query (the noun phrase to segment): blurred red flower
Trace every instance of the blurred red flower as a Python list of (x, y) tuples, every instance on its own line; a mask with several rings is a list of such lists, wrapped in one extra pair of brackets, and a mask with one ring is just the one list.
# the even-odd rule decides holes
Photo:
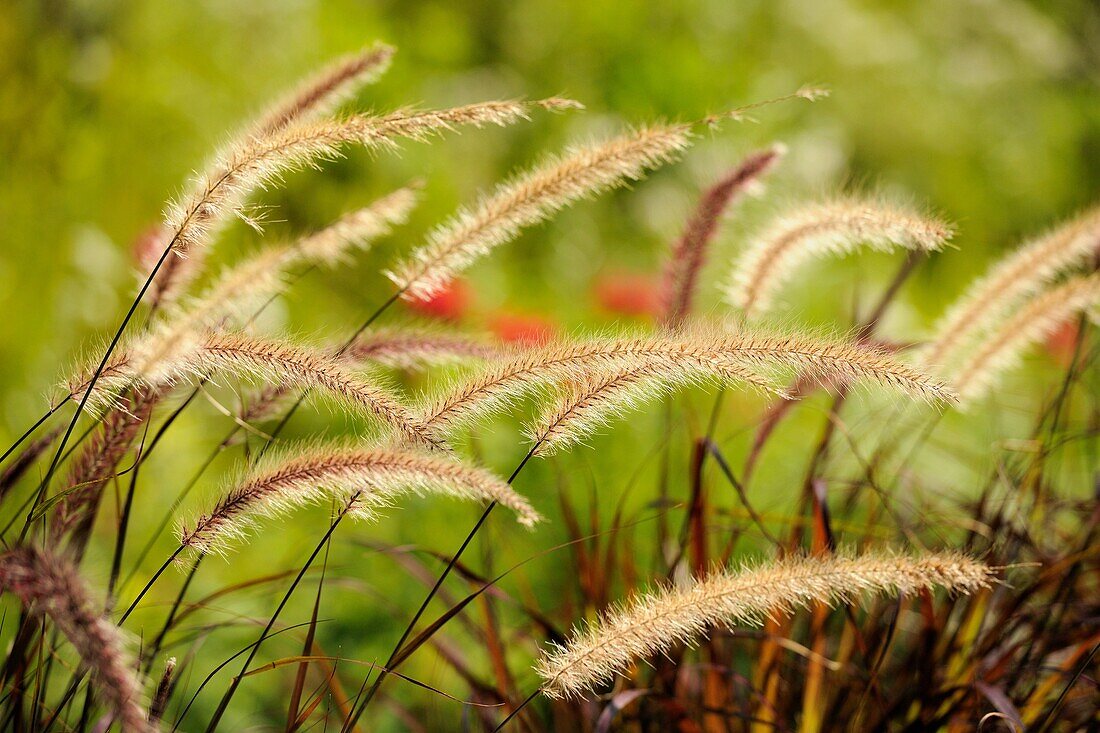
[(131, 244), (131, 254), (132, 260), (141, 274), (147, 274), (159, 260), (167, 243), (165, 228), (159, 223), (146, 228), (134, 238)]
[(1065, 322), (1046, 339), (1046, 349), (1055, 360), (1064, 367), (1068, 367), (1073, 357), (1078, 337), (1078, 322), (1075, 318)]
[(622, 272), (612, 272), (598, 278), (593, 289), (597, 302), (601, 308), (612, 313), (634, 317), (655, 318), (660, 314), (662, 306), (659, 284), (656, 277), (646, 274)]
[(450, 321), (456, 321), (460, 319), (466, 314), (473, 299), (472, 290), (466, 281), (459, 279), (451, 282), (433, 295), (425, 299), (416, 299), (407, 301), (408, 307), (415, 312), (426, 317)]
[(540, 316), (500, 313), (490, 318), (490, 329), (502, 342), (526, 346), (536, 346), (546, 343), (554, 337), (558, 330), (557, 326), (547, 319)]

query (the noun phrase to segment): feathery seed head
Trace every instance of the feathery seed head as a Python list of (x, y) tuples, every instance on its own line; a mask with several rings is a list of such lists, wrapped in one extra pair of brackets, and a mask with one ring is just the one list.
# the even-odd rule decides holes
[(990, 586), (995, 576), (990, 567), (960, 554), (942, 553), (909, 556), (885, 553), (871, 553), (860, 556), (845, 555), (788, 559), (735, 571), (721, 571), (697, 580), (685, 588), (664, 587), (609, 612), (592, 626), (576, 629), (564, 645), (547, 650), (535, 668), (544, 681), (542, 692), (550, 698), (570, 698), (588, 695), (627, 669), (634, 660), (665, 652), (678, 643), (692, 643), (714, 626), (759, 625), (769, 616), (788, 615), (812, 602), (837, 603), (856, 602), (869, 594), (898, 594), (939, 587), (953, 593), (969, 593)]
[(304, 82), (295, 90), (276, 102), (249, 127), (253, 136), (269, 135), (295, 121), (316, 119), (327, 115), (353, 96), (363, 87), (376, 81), (388, 70), (396, 49), (386, 44), (377, 43), (359, 52), (347, 55), (338, 59)]
[(99, 696), (110, 705), (123, 730), (141, 733), (152, 733), (158, 727), (147, 719), (142, 702), (142, 684), (135, 672), (136, 662), (128, 652), (120, 629), (96, 610), (86, 583), (71, 563), (57, 556), (33, 547), (19, 547), (0, 554), (0, 591), (15, 593), (30, 613), (47, 615), (75, 648), (84, 664), (90, 669)]
[(376, 329), (360, 334), (343, 355), (353, 362), (372, 363), (403, 369), (420, 369), (432, 366), (486, 360), (500, 357), (502, 349), (481, 338), (455, 333), (449, 330), (429, 327), (393, 327)]
[(721, 216), (740, 194), (759, 184), (761, 178), (775, 165), (785, 152), (784, 146), (775, 145), (770, 148), (750, 155), (728, 174), (705, 192), (682, 234), (673, 247), (666, 266), (661, 291), (664, 309), (660, 322), (667, 328), (675, 329), (680, 327), (689, 315), (699, 274), (705, 261), (707, 249), (717, 230)]
[(419, 425), (415, 422), (405, 406), (385, 389), (351, 370), (323, 351), (297, 346), (283, 341), (260, 339), (238, 334), (210, 334), (188, 363), (179, 365), (178, 371), (205, 376), (218, 373), (225, 373), (244, 378), (252, 377), (267, 382), (284, 382), (298, 387), (318, 390), (344, 408), (374, 419), (404, 440), (419, 445), (433, 445)]
[(604, 143), (571, 150), (505, 183), (473, 209), (463, 209), (429, 235), (427, 243), (385, 274), (401, 289), (406, 299), (428, 299), (473, 262), (498, 246), (515, 238), (523, 229), (545, 220), (560, 209), (579, 200), (641, 177), (645, 171), (671, 160), (689, 144), (689, 132), (682, 127), (653, 126)]
[(522, 526), (533, 527), (541, 518), (528, 501), (502, 480), (486, 470), (465, 464), (441, 455), (383, 448), (359, 448), (348, 446), (319, 445), (311, 447), (296, 447), (267, 458), (259, 465), (248, 470), (212, 509), (180, 529), (180, 545), (204, 553), (222, 553), (236, 541), (244, 539), (260, 518), (282, 516), (297, 508), (313, 504), (325, 499), (353, 500), (350, 515), (368, 519), (374, 519), (380, 509), (393, 505), (397, 498), (406, 494), (436, 494), (477, 501), (495, 501), (513, 510)]
[(404, 222), (416, 199), (415, 190), (405, 187), (362, 209), (349, 213), (330, 225), (287, 246), (270, 247), (226, 270), (218, 281), (200, 296), (165, 308), (163, 315), (149, 333), (131, 341), (127, 350), (130, 370), (153, 384), (164, 382), (178, 363), (201, 346), (202, 337), (207, 329), (221, 327), (228, 318), (248, 319), (265, 302), (282, 290), (288, 270), (296, 265), (313, 262), (331, 266), (342, 260), (350, 247), (364, 248), (373, 240), (390, 232), (392, 226)]
[(778, 290), (803, 263), (816, 257), (847, 255), (862, 246), (879, 251), (889, 251), (897, 247), (918, 251), (934, 251), (943, 247), (953, 234), (952, 226), (908, 209), (883, 203), (848, 198), (804, 206), (779, 217), (748, 248), (736, 263), (727, 292), (727, 300), (753, 319), (767, 312)]
[(1073, 315), (1100, 304), (1100, 274), (1073, 278), (1021, 304), (1020, 309), (1001, 326), (975, 345), (970, 355), (959, 368), (954, 383), (964, 406), (973, 403), (994, 387), (1001, 376), (1018, 362), (1029, 347), (1053, 332)]
[[(383, 115), (353, 115), (342, 119), (313, 121), (307, 119), (289, 123), (266, 135), (249, 136), (233, 142), (217, 156), (204, 174), (200, 175), (184, 196), (168, 205), (165, 215), (165, 244), (178, 257), (201, 256), (202, 247), (231, 215), (241, 215), (245, 200), (257, 189), (278, 182), (282, 174), (305, 167), (315, 167), (322, 161), (340, 156), (342, 145), (356, 143), (372, 150), (395, 147), (397, 139), (424, 140), (431, 136), (466, 125), (479, 127), (491, 124), (503, 126), (527, 117), (532, 109), (561, 109), (569, 107), (566, 100), (551, 99), (534, 102), (494, 101), (441, 110), (419, 111), (401, 110)], [(172, 287), (177, 293), (185, 288), (189, 279), (178, 275)], [(193, 264), (186, 272), (193, 274), (198, 270)]]
[(316, 390), (343, 408), (372, 419), (404, 440), (423, 446), (436, 445), (399, 400), (372, 380), (352, 370), (325, 351), (297, 345), (284, 341), (254, 337), (238, 332), (202, 334), (174, 353), (171, 359), (150, 360), (140, 353), (120, 352), (120, 364), (103, 389), (98, 383), (89, 403), (108, 404), (118, 393), (108, 388), (115, 382), (122, 384), (140, 384), (150, 388), (167, 387), (179, 381), (210, 378), (223, 373), (238, 378)]
[(747, 382), (763, 389), (777, 389), (778, 377), (794, 370), (824, 382), (866, 380), (933, 402), (954, 401), (954, 393), (945, 385), (879, 349), (847, 341), (823, 339), (796, 333), (773, 335), (694, 324), (682, 332), (632, 338), (593, 338), (558, 342), (519, 353), (461, 381), (424, 408), (421, 423), (430, 435), (441, 441), (458, 429), (533, 392), (545, 391), (559, 385), (611, 378), (636, 369), (656, 369), (661, 380), (706, 377), (720, 381)]
[[(88, 398), (85, 409), (92, 414), (97, 414), (107, 407), (116, 403), (117, 393), (131, 381), (127, 375), (128, 357), (123, 347), (116, 350), (100, 372), (100, 376), (92, 393)], [(68, 375), (62, 382), (60, 386), (66, 399), (70, 399), (78, 403), (82, 400), (90, 385), (100, 359), (92, 356), (78, 358), (75, 366), (68, 369)], [(102, 350), (94, 349), (90, 353), (103, 354)]]
[(624, 413), (638, 408), (644, 404), (684, 388), (707, 383), (728, 383), (744, 385), (785, 396), (778, 384), (745, 367), (716, 364), (708, 368), (703, 360), (639, 359), (638, 364), (607, 368), (585, 374), (581, 379), (570, 382), (555, 395), (535, 420), (526, 427), (525, 434), (534, 445), (534, 456), (549, 456), (584, 440), (609, 425)]
[(298, 241), (294, 246), (304, 262), (315, 262), (329, 266), (343, 262), (350, 247), (364, 250), (375, 240), (389, 234), (394, 226), (404, 224), (419, 198), (419, 185), (399, 189), (363, 208), (349, 213), (323, 229)]
[[(52, 510), (51, 529), (54, 537), (60, 537), (79, 524), (88, 523), (82, 529), (87, 531), (98, 507), (103, 488), (114, 477), (117, 465), (131, 448), (143, 425), (149, 420), (153, 411), (165, 394), (165, 390), (139, 388), (119, 397), (119, 406), (107, 412), (98, 428), (75, 456), (69, 469), (67, 493), (60, 499)], [(77, 538), (77, 545), (81, 544), (84, 538)]]
[(921, 354), (922, 363), (938, 369), (947, 375), (969, 351), (973, 341), (999, 326), (1016, 305), (1044, 288), (1061, 275), (1100, 253), (1100, 207), (1095, 207), (1027, 244), (997, 262), (950, 307), (937, 326), (935, 339)]

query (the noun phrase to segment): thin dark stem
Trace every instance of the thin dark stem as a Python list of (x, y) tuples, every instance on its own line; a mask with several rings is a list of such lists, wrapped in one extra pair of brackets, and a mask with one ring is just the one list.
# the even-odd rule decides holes
[(176, 511), (196, 485), (202, 476), (226, 447), (229, 441), (237, 431), (236, 427), (211, 453), (185, 486), (169, 508), (162, 519), (156, 530), (147, 541), (127, 578), (127, 582), (133, 577), (142, 565), (155, 544), (157, 539), (176, 515)]
[(1040, 733), (1044, 733), (1049, 727), (1052, 722), (1057, 719), (1056, 714), (1060, 708), (1069, 692), (1075, 685), (1091, 664), (1093, 659), (1100, 650), (1100, 643), (1094, 645), (1091, 651), (1087, 657), (1077, 668), (1073, 676), (1063, 688), (1059, 696), (1051, 708), (1045, 716), (1039, 729)]
[(118, 529), (107, 592), (107, 603), (111, 605), (120, 574), (126, 539), (128, 531), (138, 476), (144, 450), (145, 437), (148, 433), (149, 423), (146, 423), (145, 430), (131, 474), (126, 498), (120, 516)]
[(166, 621), (151, 646), (144, 669), (144, 674), (148, 674), (151, 669), (156, 657), (161, 649), (165, 638), (170, 630), (189, 587), (196, 575), (199, 567), (205, 555), (199, 555), (195, 560), (180, 590), (177, 595)]
[(767, 539), (778, 547), (782, 548), (782, 542), (769, 531), (764, 523), (762, 518), (755, 510), (749, 502), (744, 487), (736, 478), (730, 466), (716, 444), (710, 438), (706, 438), (704, 444), (708, 454), (712, 456), (723, 474), (734, 489), (750, 517), (762, 534)]
[(203, 379), (197, 388), (190, 394), (184, 402), (180, 404), (164, 422), (155, 434), (147, 449), (143, 453), (143, 461), (148, 456), (160, 441), (166, 432), (182, 413), (192, 402), (200, 391), (202, 385), (207, 381)]
[(304, 576), (322, 550), (326, 547), (329, 539), (358, 497), (358, 492), (336, 517), (301, 569), (288, 589), (247, 657), (240, 671), (233, 679), (221, 700), (206, 729), (207, 733), (212, 733), (217, 727), (228, 706), (263, 642), (268, 636), (282, 611), (285, 607)]
[[(70, 685), (61, 699), (55, 706), (52, 715), (43, 724), (41, 728), (41, 733), (47, 733), (56, 721), (63, 713), (75, 695), (79, 688), (80, 683), (86, 675), (87, 671), (82, 665), (74, 675)], [(87, 708), (87, 703), (82, 712), (82, 717)]]
[(367, 328), (368, 328), (406, 292), (407, 288), (401, 288), (393, 294), (360, 325), (350, 338), (348, 338), (337, 353), (337, 356), (342, 356)]
[(46, 492), (59, 463), (65, 447), (103, 371), (144, 296), (169, 255), (173, 252), (177, 237), (173, 238), (163, 252), (133, 301), (93, 374), (55, 453), (27, 519), (21, 538), (25, 538), (31, 524), (31, 518)]
[(500, 731), (541, 693), (542, 687), (533, 692), (519, 705), (505, 717), (500, 724), (493, 729), (493, 733)]
[[(351, 721), (349, 728), (354, 726), (370, 701), (377, 692), (384, 680), (393, 669), (396, 658), (430, 603), (465, 551), (497, 505), (497, 501), (493, 501), (486, 508), (469, 532), (459, 548), (452, 556), (447, 565), (423, 601), (392, 651), (386, 663), (381, 669), (378, 676)], [(510, 486), (533, 456), (541, 443), (536, 443), (528, 452), (506, 480)]]
[(167, 570), (183, 551), (185, 548), (181, 544), (153, 575), (148, 581), (119, 619), (118, 624), (121, 626), (127, 619), (161, 575)]
[[(176, 731), (202, 691), (213, 678), (230, 663), (250, 649), (257, 646), (262, 642), (258, 641), (250, 644), (238, 651), (222, 662), (209, 673), (199, 685), (196, 691), (176, 717), (176, 721), (171, 729), (172, 733)], [(273, 637), (308, 624), (308, 621), (286, 627), (270, 634), (268, 638)]]
[(66, 403), (63, 401), (57, 405), (52, 407), (44, 414), (17, 439), (4, 453), (0, 458), (0, 463), (5, 460), (28, 438), (44, 423)]
[[(16, 510), (0, 532), (0, 538), (5, 537), (26, 509), (36, 500), (43, 488), (43, 484), (39, 483), (37, 489), (26, 498)], [(65, 455), (62, 457), (62, 461), (67, 460), (70, 455), (88, 438), (96, 427), (94, 423), (84, 431), (79, 438), (73, 441)], [(26, 533), (26, 525), (22, 531)]]

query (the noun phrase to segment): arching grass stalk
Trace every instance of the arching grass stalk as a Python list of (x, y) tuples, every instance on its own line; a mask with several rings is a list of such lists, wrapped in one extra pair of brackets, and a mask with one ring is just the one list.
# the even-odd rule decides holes
[(50, 408), (15, 441), (4, 453), (0, 458), (0, 463), (5, 460), (28, 438), (44, 423), (66, 403), (62, 402)]

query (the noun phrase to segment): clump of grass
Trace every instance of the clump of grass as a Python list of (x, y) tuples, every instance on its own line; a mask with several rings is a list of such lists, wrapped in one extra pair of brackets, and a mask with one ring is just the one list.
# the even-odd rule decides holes
[[(782, 100), (817, 98), (812, 89), (687, 123), (646, 125), (607, 141), (575, 146), (513, 178), (439, 225), (387, 274), (398, 289), (344, 337), (312, 347), (270, 330), (259, 312), (286, 291), (292, 271), (348, 263), (404, 221), (420, 193), (405, 187), (293, 243), (275, 244), (231, 265), (200, 293), (193, 285), (220, 227), (235, 216), (258, 225), (247, 209), (250, 198), (294, 168), (318, 165), (354, 143), (379, 151), (460, 127), (511, 124), (540, 109), (576, 108), (569, 100), (487, 102), (441, 110), (331, 116), (340, 105), (386, 69), (394, 50), (380, 44), (337, 61), (277, 101), (239, 133), (168, 209), (157, 261), (112, 341), (66, 383), (67, 396), (80, 405), (66, 430), (38, 429), (70, 403), (63, 399), (4, 454), (0, 496), (10, 520), (2, 532), (0, 587), (16, 596), (21, 608), (0, 677), (2, 720), (20, 729), (152, 729), (166, 715), (174, 727), (218, 729), (239, 688), (295, 669), (284, 728), (325, 725), (353, 731), (373, 700), (404, 705), (405, 697), (379, 688), (393, 677), (449, 702), (463, 699), (396, 670), (429, 644), (468, 687), (472, 722), (497, 729), (515, 719), (534, 729), (634, 728), (726, 730), (745, 720), (778, 728), (824, 729), (832, 719), (853, 727), (931, 729), (972, 725), (993, 708), (1021, 727), (1092, 719), (1084, 683), (1096, 642), (1080, 633), (1099, 613), (1088, 563), (1100, 523), (1093, 504), (1056, 495), (1052, 456), (1075, 439), (1067, 414), (1098, 422), (1091, 402), (1069, 400), (1095, 354), (1090, 330), (1081, 330), (1062, 387), (1040, 410), (1022, 458), (1003, 459), (974, 506), (925, 499), (946, 473), (914, 462), (934, 432), (891, 423), (865, 452), (865, 427), (877, 417), (845, 401), (857, 381), (882, 389), (894, 404), (972, 405), (1031, 344), (1098, 300), (1098, 275), (1081, 273), (1095, 247), (1097, 217), (1092, 211), (1002, 262), (953, 309), (930, 353), (950, 356), (951, 368), (908, 358), (873, 330), (920, 259), (911, 257), (861, 326), (837, 326), (847, 337), (817, 335), (795, 324), (773, 331), (744, 324), (773, 310), (780, 287), (810, 259), (868, 248), (937, 251), (952, 233), (950, 227), (911, 208), (847, 198), (795, 209), (742, 252), (730, 297), (744, 312), (737, 326), (694, 319), (700, 276), (724, 212), (775, 166), (781, 147), (755, 152), (703, 194), (665, 266), (656, 327), (567, 336), (533, 347), (503, 346), (449, 324), (427, 328), (383, 321), (394, 302), (436, 294), (442, 283), (571, 203), (632, 182), (685, 154), (696, 130)], [(328, 583), (354, 579), (361, 566), (328, 562), (344, 518), (373, 518), (413, 494), (477, 502), (484, 510), (455, 552), (416, 552), (363, 538), (429, 587), (388, 657), (361, 679), (350, 679), (352, 664), (324, 653)], [(511, 510), (521, 526), (534, 527), (542, 517), (514, 484), (534, 456), (552, 460), (566, 545), (546, 540), (555, 570), (523, 579), (536, 592), (515, 594), (501, 584), (521, 566), (495, 576), (463, 556), (500, 505)], [(653, 516), (633, 517), (624, 493), (611, 516), (595, 502), (582, 523), (570, 490), (578, 472), (562, 454), (646, 403), (666, 397), (660, 445), (624, 451), (637, 490), (653, 477), (658, 494), (638, 504)], [(800, 408), (793, 399), (766, 409), (740, 476), (727, 456), (755, 420), (753, 401), (723, 407), (723, 390), (749, 388), (769, 398), (801, 397), (821, 385), (834, 391), (816, 445), (800, 433), (778, 459), (806, 469), (798, 505), (757, 511), (754, 467), (780, 415)], [(242, 579), (195, 600), (203, 559), (272, 532), (263, 522), (322, 502), (333, 507), (330, 523), (298, 570)], [(140, 470), (153, 452), (173, 445), (171, 427), (201, 392), (234, 424), (172, 500)], [(287, 588), (244, 651), (218, 663), (200, 640), (234, 634), (220, 613), (239, 591), (284, 581)], [(292, 441), (270, 451), (308, 393), (327, 397), (339, 418), (363, 418), (381, 434), (348, 442)], [(527, 453), (507, 475), (482, 466), (483, 438), (498, 414), (531, 399)], [(283, 612), (323, 557), (311, 619), (301, 632), (301, 652), (253, 668), (272, 635), (299, 633)], [(112, 559), (104, 609), (128, 596), (121, 614), (101, 615), (78, 565), (105, 548)], [(236, 465), (219, 496), (185, 522), (189, 495), (223, 455)], [(514, 664), (542, 638), (556, 645), (538, 662), (539, 689), (522, 703)], [(134, 509), (145, 502), (170, 504), (140, 551), (134, 548)], [(836, 553), (840, 536), (863, 548), (897, 536), (915, 547), (906, 553)], [(182, 556), (193, 563), (166, 603), (145, 600)], [(740, 543), (775, 547), (753, 567), (728, 572)], [(152, 575), (142, 571), (172, 525), (178, 529), (176, 549)], [(223, 407), (218, 393), (242, 381), (254, 386), (238, 411)], [(1021, 585), (993, 586), (992, 563), (1021, 565)], [(219, 670), (243, 656), (216, 704), (207, 700)], [(142, 647), (134, 656), (121, 641), (140, 608)], [(600, 692), (614, 679), (621, 693), (605, 707), (576, 699)], [(404, 380), (413, 369), (430, 390), (417, 402)], [(718, 393), (705, 423), (695, 409), (703, 389)], [(964, 552), (927, 552), (930, 541), (958, 540)], [(52, 447), (55, 458), (33, 482), (30, 468)], [(567, 637), (558, 631), (578, 618), (601, 619)], [(434, 599), (449, 607), (418, 631)], [(686, 437), (691, 457), (682, 472), (676, 444)], [(452, 572), (474, 588), (458, 599)], [(130, 324), (145, 295), (144, 325)], [(653, 553), (641, 544), (653, 519)], [(442, 384), (437, 368), (459, 364)], [(80, 691), (89, 670), (94, 695)]]

